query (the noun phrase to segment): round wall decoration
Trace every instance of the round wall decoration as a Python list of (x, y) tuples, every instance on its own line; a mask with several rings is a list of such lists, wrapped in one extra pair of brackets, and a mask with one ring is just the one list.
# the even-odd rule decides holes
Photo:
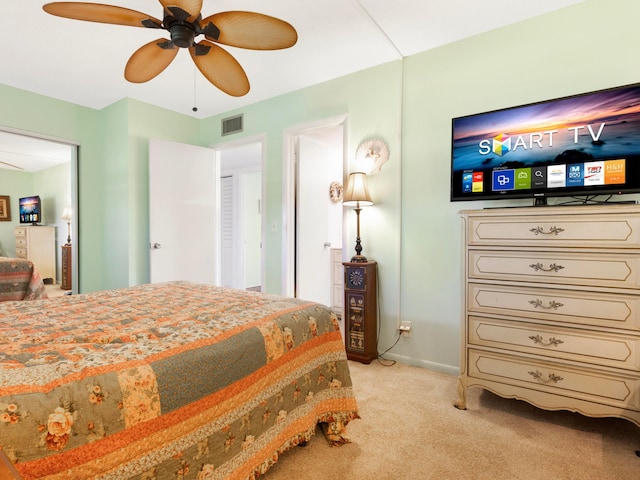
[(341, 183), (334, 181), (335, 182), (331, 182), (329, 190), (330, 197), (331, 201), (335, 203), (339, 203), (342, 202), (343, 196), (343, 187)]
[(377, 139), (370, 139), (362, 142), (358, 147), (356, 151), (356, 158), (360, 160), (368, 162), (371, 166), (369, 174), (376, 173), (380, 171), (383, 164), (387, 162), (389, 158), (389, 149), (387, 145), (383, 140)]

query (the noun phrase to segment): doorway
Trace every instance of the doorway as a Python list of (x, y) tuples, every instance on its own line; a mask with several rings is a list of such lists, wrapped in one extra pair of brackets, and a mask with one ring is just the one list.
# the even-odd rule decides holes
[(263, 210), (262, 206), (263, 178), (263, 138), (258, 138), (214, 146), (220, 161), (221, 183), (221, 286), (246, 290), (263, 291), (264, 287), (263, 258), (262, 250), (263, 240)]
[[(150, 241), (150, 282), (177, 280), (196, 281), (235, 288), (261, 291), (263, 287), (262, 228), (262, 214), (261, 201), (263, 188), (261, 175), (263, 159), (263, 141), (254, 139), (211, 147), (204, 147), (151, 139), (149, 151)], [(189, 163), (176, 165), (174, 158), (189, 158)], [(182, 196), (174, 193), (177, 187), (184, 189)], [(174, 191), (168, 200), (165, 191)], [(169, 216), (175, 217), (171, 223), (165, 219)], [(188, 258), (192, 255), (201, 255), (201, 258)], [(180, 203), (171, 199), (178, 196)], [(181, 221), (182, 227), (175, 227)]]
[[(47, 287), (51, 295), (63, 294), (69, 292), (78, 293), (78, 225), (77, 180), (78, 162), (77, 145), (58, 139), (35, 136), (26, 131), (0, 131), (0, 175), (3, 179), (2, 195), (9, 196), (10, 201), (11, 221), (0, 223), (0, 256), (17, 256), (14, 228), (20, 224), (19, 209), (19, 198), (37, 195), (41, 197), (42, 207), (42, 224), (55, 226), (55, 277)], [(65, 286), (72, 289), (62, 290), (62, 264), (63, 258), (62, 247), (70, 243), (73, 248), (66, 248), (64, 254), (65, 260), (71, 250), (71, 283), (65, 272)], [(65, 210), (71, 213), (70, 217), (66, 216)]]
[(285, 172), (285, 203), (287, 224), (293, 226), (286, 232), (283, 280), (283, 291), (287, 295), (334, 306), (333, 292), (333, 258), (336, 253), (342, 259), (343, 204), (331, 200), (330, 186), (333, 181), (342, 184), (344, 173), (345, 117), (339, 117), (314, 124), (293, 128), (285, 133), (288, 148)]

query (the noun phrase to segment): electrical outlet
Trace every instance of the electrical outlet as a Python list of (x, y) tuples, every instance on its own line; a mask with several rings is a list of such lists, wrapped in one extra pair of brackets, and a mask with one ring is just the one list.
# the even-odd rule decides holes
[(410, 321), (401, 321), (399, 328), (400, 333), (404, 336), (410, 336), (412, 328), (412, 322)]

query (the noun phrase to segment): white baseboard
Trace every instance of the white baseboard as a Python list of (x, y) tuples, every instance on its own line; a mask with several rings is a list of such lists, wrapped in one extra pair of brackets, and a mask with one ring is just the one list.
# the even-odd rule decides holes
[(385, 359), (394, 360), (400, 363), (423, 368), (455, 376), (458, 376), (460, 372), (459, 367), (421, 360), (417, 360), (413, 358), (391, 353), (385, 353)]

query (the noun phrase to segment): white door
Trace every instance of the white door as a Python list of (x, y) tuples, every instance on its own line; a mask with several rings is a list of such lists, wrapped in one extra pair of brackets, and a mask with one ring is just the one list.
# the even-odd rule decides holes
[(180, 280), (219, 285), (219, 240), (216, 227), (219, 223), (219, 171), (214, 150), (202, 147), (159, 140), (151, 139), (149, 145), (150, 277), (152, 283)]
[(260, 171), (248, 172), (242, 175), (242, 181), (245, 200), (243, 207), (244, 212), (243, 216), (244, 258), (244, 287), (260, 291), (262, 274), (261, 263), (262, 250), (261, 227), (262, 204), (261, 193), (262, 175)]
[(329, 194), (329, 187), (332, 181), (342, 181), (342, 144), (337, 145), (326, 142), (323, 135), (316, 133), (298, 136), (298, 154), (296, 212), (296, 297), (307, 300), (314, 301), (327, 305), (331, 305), (332, 278), (331, 273), (331, 247), (340, 248), (342, 240), (342, 204), (332, 203)]

